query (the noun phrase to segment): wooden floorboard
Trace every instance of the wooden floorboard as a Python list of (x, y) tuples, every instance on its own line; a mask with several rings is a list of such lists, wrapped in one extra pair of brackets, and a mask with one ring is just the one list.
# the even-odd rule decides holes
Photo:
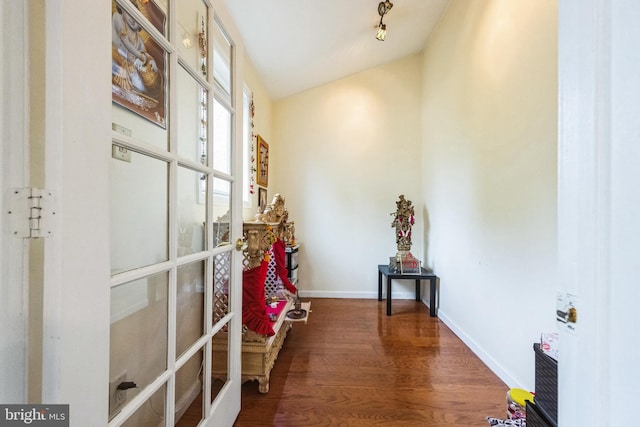
[(425, 304), (410, 300), (393, 300), (393, 316), (386, 316), (386, 303), (368, 299), (312, 299), (312, 312), (307, 324), (295, 324), (288, 336), (271, 373), (270, 392), (260, 395), (256, 381), (243, 383), (241, 410), (234, 426), (369, 426), (374, 425), (397, 426), (488, 426), (485, 416), (504, 417), (506, 413), (505, 397), (508, 387), (494, 374), (437, 318), (431, 318)]

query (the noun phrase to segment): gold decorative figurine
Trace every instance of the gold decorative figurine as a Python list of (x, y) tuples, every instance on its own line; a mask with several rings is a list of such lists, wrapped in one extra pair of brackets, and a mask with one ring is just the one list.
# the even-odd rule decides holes
[(396, 203), (397, 209), (390, 214), (394, 217), (390, 227), (395, 227), (395, 232), (397, 248), (397, 252), (395, 257), (390, 258), (390, 270), (411, 273), (420, 273), (420, 261), (413, 257), (411, 253), (412, 239), (412, 227), (415, 222), (415, 217), (414, 208), (411, 201), (406, 199), (404, 195), (400, 195), (399, 199)]

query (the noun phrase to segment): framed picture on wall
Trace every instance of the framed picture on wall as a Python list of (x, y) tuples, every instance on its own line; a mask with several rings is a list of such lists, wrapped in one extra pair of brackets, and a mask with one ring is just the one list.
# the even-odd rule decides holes
[(269, 152), (269, 147), (266, 141), (259, 135), (257, 137), (258, 146), (257, 155), (257, 178), (256, 180), (257, 184), (266, 187), (268, 186), (268, 174)]
[(258, 207), (262, 208), (266, 207), (267, 201), (267, 191), (265, 188), (259, 187), (258, 190)]
[[(166, 83), (165, 64), (166, 52), (143, 28), (137, 20), (126, 10), (114, 0), (112, 2), (112, 101), (125, 108), (166, 129), (165, 117)], [(162, 10), (152, 1), (135, 3), (135, 7), (149, 20), (152, 25), (164, 35), (166, 18)]]

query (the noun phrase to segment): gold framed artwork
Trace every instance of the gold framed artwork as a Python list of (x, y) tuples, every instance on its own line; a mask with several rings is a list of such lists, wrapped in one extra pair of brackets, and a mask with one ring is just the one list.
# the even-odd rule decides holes
[[(112, 0), (112, 98), (113, 102), (166, 129), (165, 118), (165, 102), (166, 98), (165, 71), (165, 62), (166, 54), (163, 48), (146, 32), (138, 21), (114, 0)], [(161, 9), (152, 1), (132, 3), (161, 34), (165, 34), (166, 17)]]
[(257, 147), (258, 145), (257, 154), (257, 176), (256, 180), (257, 184), (266, 187), (268, 186), (268, 174), (269, 152), (269, 147), (267, 142), (259, 135), (257, 137)]

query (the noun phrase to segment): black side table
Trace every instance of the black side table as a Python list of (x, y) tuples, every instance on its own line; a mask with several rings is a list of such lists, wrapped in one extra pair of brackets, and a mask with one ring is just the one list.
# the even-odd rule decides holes
[(378, 301), (382, 301), (382, 276), (385, 275), (387, 279), (386, 302), (387, 300), (387, 316), (391, 316), (391, 285), (392, 279), (408, 279), (415, 280), (416, 297), (416, 301), (420, 301), (420, 286), (421, 280), (429, 280), (430, 284), (430, 304), (429, 308), (431, 317), (437, 317), (436, 300), (436, 294), (437, 290), (436, 283), (438, 279), (436, 275), (422, 267), (421, 268), (421, 273), (404, 273), (390, 271), (389, 265), (378, 265)]

